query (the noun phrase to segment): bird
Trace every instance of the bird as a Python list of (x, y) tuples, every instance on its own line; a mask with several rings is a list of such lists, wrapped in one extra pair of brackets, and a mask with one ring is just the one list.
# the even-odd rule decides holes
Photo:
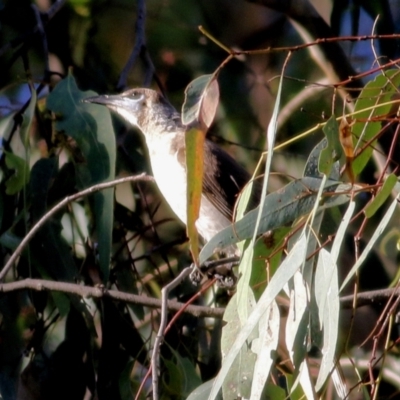
[[(147, 147), (154, 179), (163, 196), (177, 217), (186, 225), (187, 220), (186, 209), (186, 195), (187, 181), (185, 151), (185, 135), (188, 128), (182, 122), (180, 113), (171, 105), (163, 95), (154, 90), (146, 88), (134, 88), (119, 94), (111, 95), (101, 95), (85, 98), (83, 102), (103, 105), (117, 114), (129, 124), (137, 128), (143, 133)], [(199, 217), (196, 223), (196, 228), (205, 242), (209, 241), (214, 235), (232, 223), (234, 207), (240, 192), (251, 179), (251, 175), (232, 157), (220, 147), (207, 138), (204, 143), (204, 162), (202, 192)], [(256, 188), (253, 192), (248, 209), (257, 207), (260, 189), (256, 180)]]
[[(96, 104), (105, 106), (122, 117), (127, 122), (138, 129), (144, 134), (154, 178), (163, 196), (179, 219), (186, 225), (187, 220), (186, 211), (186, 192), (187, 182), (185, 150), (185, 135), (188, 129), (182, 122), (181, 115), (167, 100), (163, 95), (154, 90), (146, 88), (134, 88), (117, 95), (101, 95), (85, 98), (83, 102)], [(206, 138), (204, 145), (204, 163), (202, 193), (199, 217), (195, 224), (199, 233), (205, 241), (209, 241), (217, 233), (232, 223), (234, 207), (240, 193), (251, 179), (251, 175), (233, 158), (216, 144)], [(258, 205), (261, 194), (261, 184), (256, 179), (253, 184), (253, 190), (247, 210), (254, 208)], [(285, 344), (280, 343), (278, 347), (278, 353), (283, 360), (290, 360)], [(342, 379), (336, 379), (339, 390), (347, 395), (347, 389)], [(290, 372), (292, 367), (289, 362), (286, 367)], [(337, 377), (335, 372), (332, 377)]]

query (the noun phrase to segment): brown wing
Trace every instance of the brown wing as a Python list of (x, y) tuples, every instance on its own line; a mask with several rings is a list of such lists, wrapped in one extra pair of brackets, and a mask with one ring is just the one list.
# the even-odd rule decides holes
[[(234, 206), (237, 199), (238, 195), (251, 178), (250, 174), (241, 166), (228, 154), (211, 141), (205, 140), (204, 164), (203, 187), (203, 193), (220, 212), (226, 217), (231, 220)], [(251, 200), (248, 209), (254, 208), (258, 203), (261, 191), (260, 183), (256, 181), (254, 186)]]

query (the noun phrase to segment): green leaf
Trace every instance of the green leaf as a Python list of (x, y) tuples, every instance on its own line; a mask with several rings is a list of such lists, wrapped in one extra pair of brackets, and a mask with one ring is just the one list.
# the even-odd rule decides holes
[[(234, 399), (239, 392), (245, 398), (249, 398), (250, 394), (254, 367), (256, 360), (256, 354), (251, 349), (249, 345), (244, 344), (236, 358), (235, 362), (229, 370), (224, 380), (222, 387), (223, 399)], [(222, 330), (221, 343), (221, 353), (224, 355), (229, 352), (241, 329), (241, 324), (237, 302), (238, 297), (236, 293), (227, 306), (223, 318), (226, 323)], [(255, 304), (254, 298), (250, 288), (249, 303), (245, 304), (250, 313)], [(254, 331), (252, 337), (248, 339), (248, 344), (259, 335)]]
[[(192, 391), (186, 400), (202, 400), (207, 399), (211, 391), (214, 380), (209, 380), (196, 388), (196, 389)], [(217, 395), (216, 400), (223, 400), (222, 395), (221, 394)]]
[(338, 274), (336, 262), (328, 251), (322, 248), (319, 254), (315, 277), (315, 288), (316, 300), (319, 310), (320, 323), (323, 330), (323, 339), (322, 358), (316, 386), (316, 391), (320, 390), (331, 373), (335, 366), (335, 356), (339, 330), (339, 314), (340, 306), (338, 280)]
[(199, 241), (197, 229), (195, 224), (199, 216), (202, 193), (203, 175), (203, 160), (205, 133), (200, 129), (193, 127), (186, 132), (185, 139), (187, 178), (187, 232), (189, 240), (192, 257), (194, 262), (197, 264), (199, 252)]
[[(80, 189), (102, 182), (114, 179), (115, 175), (115, 165), (116, 149), (114, 133), (109, 112), (104, 109), (91, 104), (80, 102), (84, 98), (96, 95), (93, 91), (83, 92), (79, 90), (71, 74), (59, 83), (47, 99), (47, 107), (59, 117), (56, 123), (56, 129), (65, 133), (75, 139), (86, 161), (77, 166), (77, 179)], [(97, 235), (100, 265), (104, 281), (107, 281), (109, 275), (113, 218), (114, 189), (110, 188), (94, 194), (94, 203), (95, 225), (97, 229)]]
[[(364, 168), (371, 157), (376, 140), (373, 140), (365, 149), (365, 144), (374, 138), (382, 128), (382, 123), (379, 119), (375, 122), (373, 119), (379, 117), (386, 117), (393, 105), (388, 102), (392, 101), (400, 84), (400, 70), (388, 70), (378, 76), (372, 81), (368, 82), (358, 97), (354, 110), (356, 122), (352, 129), (355, 152), (356, 156), (352, 164), (354, 175), (357, 176)], [(357, 154), (357, 151), (363, 149), (362, 153)]]
[(268, 384), (267, 384), (264, 392), (264, 396), (266, 396), (262, 398), (277, 400), (283, 400), (287, 399), (286, 391), (282, 387), (270, 383)]
[[(264, 290), (267, 284), (267, 269), (265, 265), (265, 260), (268, 259), (268, 275), (273, 276), (281, 262), (283, 250), (281, 247), (286, 236), (290, 231), (291, 227), (281, 227), (269, 232), (265, 235), (262, 235), (257, 241), (254, 247), (254, 258), (252, 264), (252, 271), (249, 285), (253, 290), (257, 302)], [(281, 250), (277, 251), (278, 247)], [(274, 253), (272, 257), (270, 255)]]
[(383, 184), (381, 188), (378, 192), (374, 199), (369, 203), (365, 209), (365, 214), (367, 218), (371, 218), (376, 212), (384, 203), (390, 195), (392, 190), (397, 182), (397, 178), (395, 174), (391, 173), (393, 174), (388, 175)]
[[(281, 321), (279, 309), (277, 304), (274, 300), (270, 305), (269, 309), (261, 319), (259, 325), (259, 339), (254, 340), (252, 344), (252, 350), (257, 353), (257, 359), (254, 368), (254, 373), (252, 379), (251, 394), (251, 398), (260, 399), (263, 393), (265, 384), (266, 383), (272, 366), (275, 360), (274, 354), (276, 354), (280, 333), (280, 323)], [(258, 351), (256, 351), (255, 347), (258, 347)]]
[[(312, 177), (321, 178), (321, 174), (319, 170), (320, 155), (323, 150), (328, 147), (328, 142), (326, 137), (320, 141), (313, 149), (309, 155), (303, 173), (303, 177)], [(337, 160), (333, 165), (333, 167), (329, 175), (329, 179), (334, 180), (340, 180), (340, 165)]]
[(332, 245), (331, 254), (332, 259), (337, 263), (340, 251), (342, 248), (342, 244), (346, 234), (348, 226), (350, 222), (354, 212), (356, 204), (353, 200), (352, 202), (351, 200), (344, 216), (342, 217), (341, 222), (338, 228)]
[(13, 195), (17, 193), (25, 187), (29, 180), (29, 166), (27, 162), (22, 158), (10, 152), (5, 151), (6, 156), (5, 158), (6, 166), (10, 169), (15, 170), (14, 174), (6, 182), (6, 194)]
[(370, 240), (356, 262), (348, 273), (342, 284), (340, 288), (340, 292), (341, 292), (353, 276), (361, 266), (369, 254), (375, 243), (381, 235), (389, 222), (395, 210), (399, 200), (397, 195), (381, 220), (379, 224), (376, 228)]
[(214, 118), (219, 101), (219, 86), (215, 75), (211, 74), (212, 75), (204, 75), (197, 78), (188, 85), (185, 91), (185, 100), (182, 107), (182, 122), (184, 125), (188, 125), (194, 122), (198, 122), (203, 130), (206, 130), (211, 124)]
[(227, 375), (243, 345), (268, 309), (268, 308), (282, 289), (300, 267), (305, 257), (307, 246), (306, 236), (303, 233), (278, 269), (246, 322), (237, 336), (229, 352), (225, 357), (220, 371), (214, 382), (212, 390), (210, 394), (209, 400), (215, 399)]
[(168, 382), (164, 381), (167, 385), (167, 389), (171, 395), (178, 394), (186, 398), (189, 394), (191, 392), (201, 384), (201, 380), (196, 371), (196, 369), (192, 362), (187, 358), (182, 356), (175, 350), (171, 347), (169, 347), (174, 359), (175, 363), (170, 360), (164, 360), (165, 364), (168, 369)]
[[(237, 287), (239, 314), (242, 325), (247, 319), (247, 309), (242, 306), (250, 300), (248, 298), (250, 291), (249, 283), (251, 278), (252, 262), (254, 254), (254, 246), (256, 242), (256, 239), (262, 225), (263, 211), (266, 201), (266, 196), (272, 161), (273, 149), (275, 145), (277, 130), (277, 119), (279, 113), (283, 82), (283, 70), (279, 82), (278, 90), (271, 119), (267, 129), (267, 145), (270, 150), (267, 154), (267, 158), (265, 166), (263, 184), (261, 194), (261, 199), (259, 207), (255, 209), (254, 219), (251, 227), (248, 225), (248, 230), (249, 236), (243, 239), (251, 238), (251, 241), (242, 256), (238, 271), (241, 278), (238, 283)], [(268, 229), (263, 229), (262, 232), (266, 232)], [(239, 222), (245, 221), (246, 217)]]
[(328, 176), (330, 176), (333, 165), (335, 161), (339, 160), (342, 154), (342, 147), (340, 143), (339, 136), (339, 126), (334, 115), (329, 119), (323, 129), (325, 135), (327, 140), (327, 146), (320, 152), (319, 163), (318, 168), (320, 172)]
[[(290, 183), (278, 191), (270, 194), (265, 197), (264, 204), (262, 209), (260, 222), (257, 235), (292, 223), (298, 218), (311, 212), (317, 197), (317, 192), (321, 184), (322, 180), (318, 178), (308, 177), (304, 177)], [(260, 206), (248, 213), (238, 222), (226, 228), (213, 237), (203, 248), (200, 254), (200, 264), (204, 263), (213, 253), (215, 249), (222, 249), (243, 240), (253, 237)], [(329, 207), (338, 205), (348, 201), (348, 196), (331, 196), (324, 201), (324, 207)], [(333, 190), (337, 187), (338, 183), (334, 181), (328, 181), (325, 189)]]
[(308, 296), (309, 288), (302, 275), (300, 270), (295, 272), (293, 279), (288, 283), (290, 303), (285, 335), (286, 345), (296, 371), (298, 372), (304, 360), (307, 352), (307, 342), (306, 338), (308, 334), (309, 314), (309, 307)]

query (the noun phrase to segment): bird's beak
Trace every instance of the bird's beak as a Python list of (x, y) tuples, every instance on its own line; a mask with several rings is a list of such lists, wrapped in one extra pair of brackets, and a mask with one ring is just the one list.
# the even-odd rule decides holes
[(120, 109), (131, 109), (132, 105), (130, 99), (127, 98), (120, 95), (98, 95), (100, 96), (95, 96), (83, 99), (82, 102), (87, 103), (91, 103), (103, 105), (115, 110)]
[(118, 114), (133, 125), (138, 127), (138, 119), (142, 112), (142, 104), (143, 102), (138, 99), (133, 99), (126, 96), (120, 95), (100, 95), (87, 98), (82, 100), (82, 102), (103, 105), (110, 109)]

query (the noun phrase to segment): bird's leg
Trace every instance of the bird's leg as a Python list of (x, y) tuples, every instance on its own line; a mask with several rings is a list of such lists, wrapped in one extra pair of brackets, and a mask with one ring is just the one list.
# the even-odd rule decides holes
[(201, 281), (204, 275), (207, 275), (208, 278), (216, 278), (219, 285), (224, 288), (229, 289), (234, 288), (237, 282), (237, 278), (232, 269), (233, 267), (238, 265), (240, 258), (236, 256), (222, 258), (217, 260), (207, 261), (200, 266), (200, 268), (194, 268), (189, 277), (194, 285), (198, 285)]

